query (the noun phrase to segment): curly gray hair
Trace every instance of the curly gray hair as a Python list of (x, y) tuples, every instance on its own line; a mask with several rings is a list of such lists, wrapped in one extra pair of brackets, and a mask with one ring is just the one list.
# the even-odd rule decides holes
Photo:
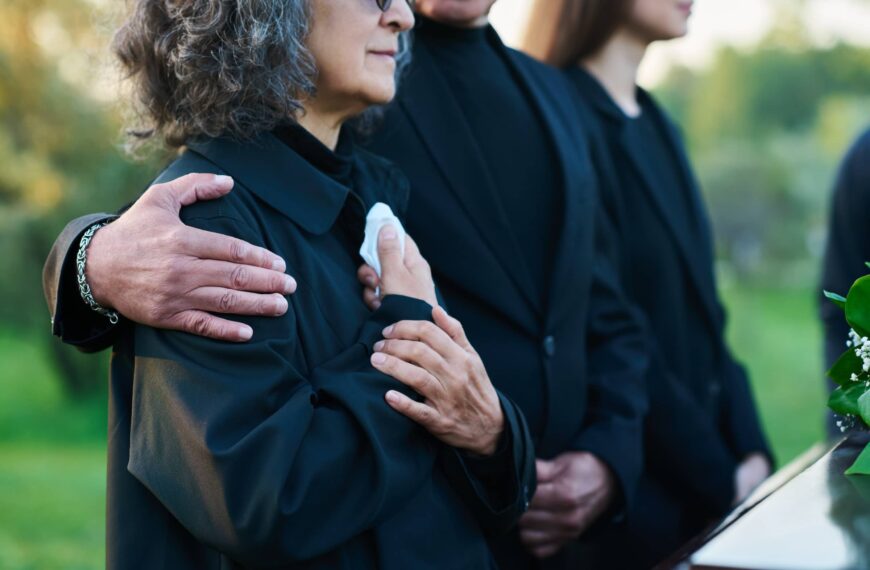
[[(309, 0), (132, 0), (131, 14), (114, 36), (114, 49), (129, 79), (133, 80), (139, 126), (129, 130), (135, 146), (159, 136), (168, 147), (180, 147), (193, 138), (226, 136), (248, 139), (294, 117), (302, 107), (301, 100), (314, 94), (315, 63), (305, 44), (310, 27)], [(397, 77), (409, 62), (409, 36), (403, 33), (397, 67)], [(357, 124), (371, 126), (375, 110)]]

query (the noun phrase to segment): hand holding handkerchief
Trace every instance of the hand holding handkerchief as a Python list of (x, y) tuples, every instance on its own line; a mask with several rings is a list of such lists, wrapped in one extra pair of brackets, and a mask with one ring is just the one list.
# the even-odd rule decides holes
[(396, 231), (403, 258), (405, 251), (405, 231), (400, 221), (394, 214), (388, 205), (378, 201), (367, 214), (364, 240), (359, 252), (364, 261), (374, 269), (380, 279), (382, 275), (382, 269), (378, 253), (378, 239), (381, 229), (387, 225), (392, 225)]

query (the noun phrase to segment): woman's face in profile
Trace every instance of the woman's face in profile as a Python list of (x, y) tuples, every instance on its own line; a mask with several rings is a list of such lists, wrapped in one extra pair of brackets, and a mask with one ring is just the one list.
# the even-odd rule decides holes
[(407, 0), (393, 0), (387, 11), (382, 11), (375, 0), (311, 0), (311, 28), (307, 43), (318, 70), (315, 82), (318, 106), (327, 110), (339, 112), (349, 109), (360, 112), (369, 106), (387, 103), (394, 97), (396, 89), (395, 79), (396, 57), (399, 47), (399, 33), (413, 28), (414, 18)]
[(694, 2), (690, 0), (635, 0), (632, 4), (626, 24), (630, 31), (649, 42), (674, 39), (685, 35), (688, 31), (688, 22)]

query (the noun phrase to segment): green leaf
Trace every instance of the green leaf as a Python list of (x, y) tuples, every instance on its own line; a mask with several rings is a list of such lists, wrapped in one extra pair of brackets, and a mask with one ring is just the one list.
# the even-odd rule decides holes
[(863, 475), (865, 476), (870, 475), (870, 444), (868, 444), (861, 453), (849, 469), (846, 470), (845, 475)]
[(865, 264), (869, 269), (870, 267), (870, 262), (865, 262)]
[(858, 399), (863, 395), (865, 388), (863, 382), (859, 383), (853, 383), (846, 387), (839, 387), (832, 392), (829, 398), (828, 407), (834, 411), (842, 415), (851, 415), (856, 416), (860, 415), (858, 407)]
[(847, 299), (839, 294), (833, 293), (825, 290), (823, 292), (824, 296), (833, 302), (842, 309), (845, 309)]
[[(858, 402), (858, 406), (859, 414), (861, 418), (867, 426), (870, 426), (870, 391), (866, 391), (863, 395), (859, 397)], [(867, 390), (866, 386), (864, 390)]]
[(862, 361), (855, 353), (854, 348), (848, 348), (838, 359), (826, 374), (840, 386), (847, 386), (851, 381), (851, 375), (854, 373), (858, 374), (862, 372)]
[(864, 276), (855, 281), (848, 293), (845, 308), (846, 318), (851, 327), (862, 336), (870, 336), (870, 276)]

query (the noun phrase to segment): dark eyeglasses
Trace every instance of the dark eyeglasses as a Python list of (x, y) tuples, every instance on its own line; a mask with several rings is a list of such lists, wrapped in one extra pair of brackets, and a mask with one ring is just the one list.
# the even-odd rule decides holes
[[(392, 5), (393, 0), (375, 0), (377, 5), (382, 12), (388, 11)], [(406, 0), (408, 4), (412, 10), (414, 9), (416, 0)]]

